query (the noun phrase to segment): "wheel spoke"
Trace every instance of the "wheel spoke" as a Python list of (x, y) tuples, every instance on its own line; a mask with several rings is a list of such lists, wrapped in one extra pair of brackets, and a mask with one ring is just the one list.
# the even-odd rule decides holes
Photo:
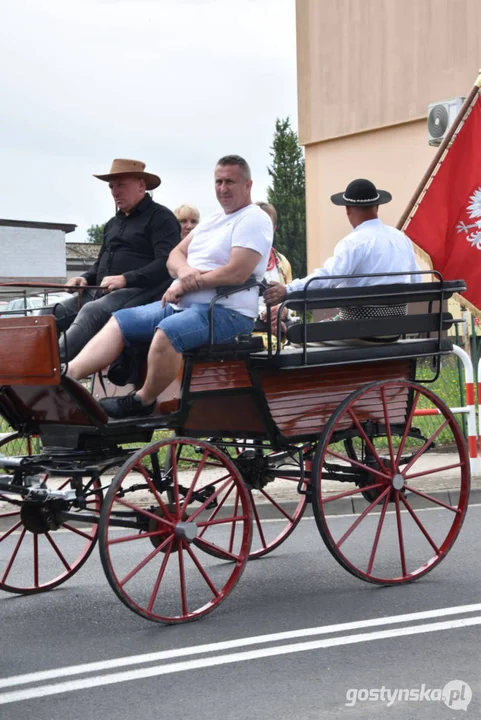
[(24, 527), (21, 532), (11, 557), (4, 574), (0, 582), (4, 584), (9, 574), (14, 562), (21, 544), (25, 536), (26, 532), (26, 528)]
[(178, 476), (177, 455), (176, 451), (171, 453), (172, 464), (171, 468), (172, 472), (172, 482), (174, 494), (175, 514), (176, 519), (179, 520), (181, 516), (180, 513), (180, 506), (179, 487)]
[(164, 514), (164, 517), (170, 517), (171, 515), (161, 496), (158, 491), (149, 475), (146, 473), (144, 476), (149, 487), (151, 491), (158, 503)]
[(116, 497), (115, 502), (147, 517), (156, 521), (157, 523), (161, 523), (171, 529), (172, 531), (175, 525), (164, 518), (149, 511), (137, 505), (132, 504), (120, 497)]
[(403, 534), (402, 524), (402, 520), (400, 512), (399, 495), (399, 491), (395, 489), (395, 505), (396, 519), (398, 534), (399, 547), (401, 564), (401, 568), (403, 577), (407, 576), (405, 552)]
[(161, 581), (163, 577), (171, 554), (172, 544), (175, 537), (172, 536), (168, 547), (165, 552), (164, 558), (160, 567), (149, 602), (147, 608), (148, 612), (152, 612), (153, 607), (157, 598), (158, 593)]
[(188, 616), (188, 607), (187, 600), (186, 583), (184, 563), (183, 550), (183, 542), (180, 538), (177, 541), (177, 549), (179, 569), (180, 590), (181, 598), (182, 612), (184, 616)]
[(250, 490), (253, 514), (257, 529), (261, 543), (263, 548), (266, 548), (267, 546), (262, 526), (258, 512), (256, 503), (252, 497), (252, 493)]
[(215, 597), (219, 597), (220, 593), (211, 580), (205, 571), (201, 564), (199, 560), (188, 544), (185, 545), (186, 549), (201, 575)]
[(400, 492), (400, 499), (415, 522), (420, 530), (423, 534), (436, 553), (439, 556), (440, 550), (435, 543), (426, 529), (417, 516), (413, 509), (407, 501), (403, 494)]
[(459, 513), (462, 511), (458, 508), (450, 505), (442, 501), (435, 497), (421, 491), (407, 484), (403, 487), (408, 491), (421, 497), (431, 502), (455, 513)]
[(393, 448), (389, 414), (386, 399), (385, 392), (385, 388), (383, 385), (381, 388), (381, 395), (384, 414), (384, 423), (386, 430), (386, 434), (388, 442), (389, 452), (391, 464), (391, 468), (392, 472), (396, 472), (396, 468)]
[(134, 535), (124, 536), (118, 538), (108, 539), (108, 545), (113, 545), (125, 542), (139, 540), (158, 536), (165, 535), (165, 532), (161, 530), (157, 530), (149, 532), (142, 533), (138, 533)]
[(387, 509), (389, 502), (389, 494), (386, 494), (386, 496), (384, 499), (383, 505), (374, 540), (373, 546), (371, 552), (367, 569), (367, 573), (371, 574), (379, 542), (384, 521), (386, 515)]
[(136, 566), (121, 580), (119, 581), (119, 585), (122, 587), (128, 582), (160, 552), (161, 552), (166, 545), (170, 542), (172, 542), (172, 536), (169, 536), (166, 540), (157, 547), (153, 549), (153, 551)]
[(355, 495), (364, 493), (370, 490), (382, 488), (386, 488), (386, 483), (377, 483), (366, 486), (360, 487), (334, 495), (322, 498), (322, 504), (326, 504), (343, 498), (348, 497)]
[(339, 548), (348, 538), (352, 533), (359, 525), (362, 521), (371, 511), (374, 507), (378, 505), (385, 496), (390, 492), (390, 488), (387, 488), (360, 514), (356, 520), (344, 534), (341, 539), (336, 543)]
[(38, 535), (34, 533), (33, 538), (33, 557), (34, 579), (34, 585), (37, 589), (39, 585), (39, 569), (38, 546)]
[[(13, 510), (15, 511), (11, 511), (4, 513), (0, 513), (0, 518), (5, 518), (9, 517), (20, 516), (20, 511), (18, 510)], [(4, 500), (7, 502), (9, 502), (8, 498), (4, 496), (0, 495), (0, 499)]]
[(208, 450), (205, 448), (203, 456), (198, 466), (189, 488), (186, 496), (183, 501), (182, 508), (187, 507), (189, 505), (195, 486), (204, 467), (208, 456)]
[(461, 462), (453, 464), (420, 472), (407, 475), (403, 472), (404, 479), (409, 480), (420, 477), (433, 474), (437, 474), (444, 471), (457, 468), (464, 467), (465, 463)]
[(247, 515), (234, 515), (229, 517), (224, 518), (212, 519), (214, 520), (209, 519), (204, 521), (198, 521), (196, 524), (198, 528), (201, 527), (204, 533), (209, 526), (220, 525), (230, 523), (236, 523), (245, 521), (247, 519)]
[(20, 527), (22, 526), (22, 522), (20, 521), (15, 524), (7, 531), (1, 536), (0, 537), (0, 542), (7, 538), (8, 536)]
[(68, 563), (64, 557), (62, 553), (55, 542), (51, 537), (49, 532), (45, 532), (45, 536), (48, 541), (59, 558), (66, 569), (69, 573), (72, 569), (72, 568)]
[(371, 474), (377, 475), (379, 477), (385, 480), (391, 480), (389, 475), (378, 470), (346, 456), (334, 450), (328, 449), (326, 454), (340, 459), (344, 461), (349, 464), (353, 465), (362, 469)]
[(436, 438), (448, 424), (450, 421), (449, 417), (439, 427), (416, 453), (410, 460), (403, 470), (404, 473), (408, 471), (413, 465), (416, 461), (433, 442)]
[[(236, 522), (234, 521), (231, 528), (229, 544), (229, 551), (232, 552), (234, 547), (235, 535), (237, 528)], [(236, 494), (233, 513), (234, 517), (238, 515), (239, 499), (239, 493), (237, 492)]]
[[(214, 519), (223, 506), (226, 501), (230, 495), (235, 486), (233, 481), (230, 489), (229, 489), (213, 511), (207, 520), (208, 521), (200, 521), (197, 523), (198, 527), (204, 526), (198, 538), (202, 536), (206, 530), (208, 526), (210, 521), (214, 520)], [(192, 520), (192, 514), (188, 519)]]
[(231, 552), (202, 538), (198, 536), (195, 540), (196, 545), (201, 548), (208, 549), (214, 552), (215, 555), (230, 559), (231, 561), (240, 562), (241, 556)]
[(215, 493), (210, 496), (189, 516), (189, 520), (193, 521), (207, 506), (209, 504), (215, 500), (219, 495), (221, 493), (226, 489), (229, 483), (232, 479), (232, 476), (230, 476), (228, 481), (223, 485), (215, 491)]
[(294, 518), (271, 496), (261, 487), (260, 491), (265, 498), (290, 522), (294, 522)]
[(406, 442), (417, 405), (421, 391), (417, 390), (415, 391), (412, 403), (405, 426), (404, 432), (401, 439), (398, 450), (395, 464), (398, 468), (404, 447)]
[(71, 525), (66, 523), (62, 523), (62, 528), (64, 528), (72, 532), (89, 540), (91, 540), (92, 536)]
[(384, 465), (369, 437), (366, 433), (362, 425), (354, 411), (353, 408), (349, 408), (349, 414), (350, 416), (364, 440), (366, 444), (369, 448), (377, 463), (379, 467), (384, 469), (387, 473), (387, 469)]

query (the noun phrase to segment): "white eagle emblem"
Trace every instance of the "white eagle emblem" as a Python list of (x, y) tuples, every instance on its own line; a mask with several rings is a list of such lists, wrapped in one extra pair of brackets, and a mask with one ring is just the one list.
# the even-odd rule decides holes
[(456, 226), (458, 233), (464, 232), (466, 235), (466, 240), (471, 243), (471, 247), (475, 247), (479, 250), (481, 250), (481, 186), (469, 197), (469, 203), (466, 209), (469, 219), (480, 218), (472, 223), (468, 224), (462, 221)]

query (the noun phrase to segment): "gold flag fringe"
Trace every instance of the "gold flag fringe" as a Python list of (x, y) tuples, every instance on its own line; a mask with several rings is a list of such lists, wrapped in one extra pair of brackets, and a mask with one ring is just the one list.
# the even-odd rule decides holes
[(481, 319), (481, 310), (472, 304), (471, 302), (461, 295), (454, 293), (452, 299), (458, 302), (462, 306), (466, 308), (477, 318)]
[[(481, 309), (478, 308), (463, 296), (457, 293), (454, 293), (451, 299), (457, 302), (462, 306), (466, 308), (477, 318), (481, 319)], [(433, 270), (433, 264), (431, 259), (429, 255), (421, 248), (415, 243), (411, 241), (416, 253), (420, 258), (426, 262), (429, 267), (429, 269)]]

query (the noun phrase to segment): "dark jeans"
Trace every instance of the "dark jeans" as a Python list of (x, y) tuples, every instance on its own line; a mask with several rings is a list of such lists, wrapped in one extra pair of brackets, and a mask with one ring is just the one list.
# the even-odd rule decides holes
[(54, 306), (42, 308), (39, 314), (55, 314), (58, 330), (62, 333), (59, 341), (60, 357), (61, 361), (67, 362), (73, 359), (87, 343), (107, 322), (113, 313), (119, 309), (137, 306), (149, 303), (161, 298), (163, 294), (163, 288), (158, 286), (154, 288), (126, 288), (103, 294), (100, 290), (87, 289), (81, 293), (76, 293), (71, 297)]

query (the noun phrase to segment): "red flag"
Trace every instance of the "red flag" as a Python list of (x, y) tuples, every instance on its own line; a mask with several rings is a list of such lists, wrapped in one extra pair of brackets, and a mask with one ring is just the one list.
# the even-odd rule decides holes
[(446, 153), (440, 148), (440, 159), (429, 182), (417, 208), (402, 228), (406, 235), (430, 257), (433, 268), (441, 273), (446, 280), (465, 279), (468, 289), (462, 296), (481, 314), (481, 103), (478, 90), (468, 115), (463, 118), (454, 134), (452, 142)]

